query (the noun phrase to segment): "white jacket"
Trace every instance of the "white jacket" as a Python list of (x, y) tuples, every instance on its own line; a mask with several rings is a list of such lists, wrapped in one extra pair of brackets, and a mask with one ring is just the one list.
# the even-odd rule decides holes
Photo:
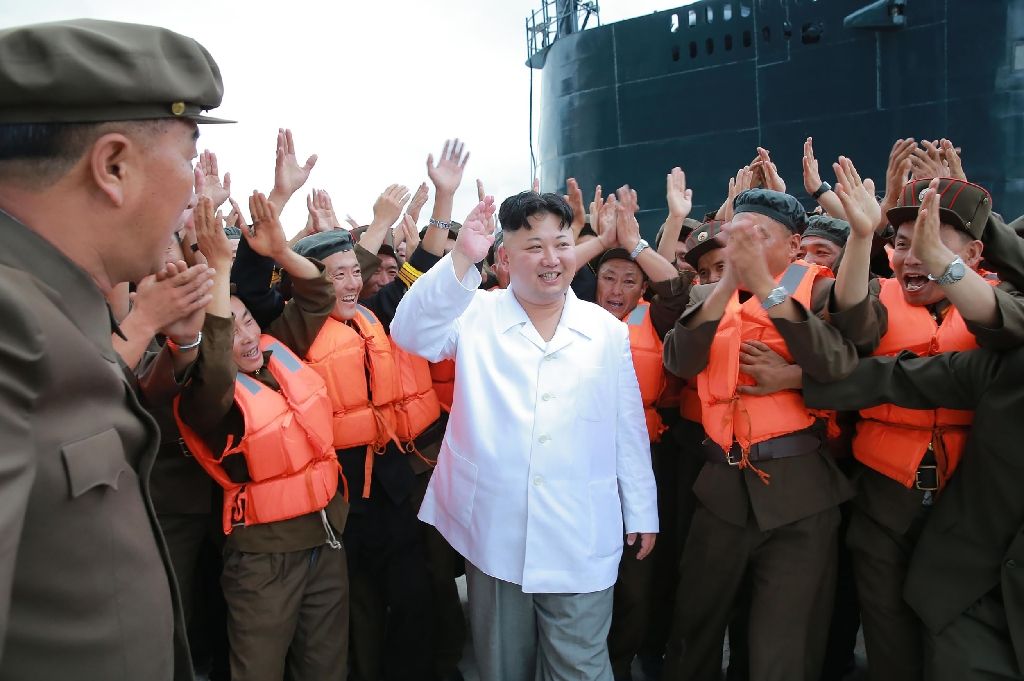
[(453, 405), (437, 464), (418, 517), (435, 526), (459, 553), (487, 575), (520, 585), (526, 593), (586, 593), (606, 589), (615, 583), (625, 532), (658, 532), (657, 500), (644, 413), (631, 355), (627, 326), (596, 305), (581, 301), (570, 290), (553, 340), (545, 344), (510, 289), (491, 292), (477, 290), (481, 277), (472, 267), (462, 282), (457, 280), (450, 254), (419, 278), (403, 298), (391, 325), (392, 338), (402, 347), (431, 361), (453, 358), (456, 364)]

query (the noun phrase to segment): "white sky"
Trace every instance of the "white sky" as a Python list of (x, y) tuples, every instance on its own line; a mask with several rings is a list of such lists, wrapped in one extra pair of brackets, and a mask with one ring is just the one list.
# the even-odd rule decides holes
[[(199, 147), (217, 152), (221, 172), (231, 171), (234, 197), (242, 198), (256, 188), (266, 192), (272, 187), (276, 128), (291, 127), (301, 161), (314, 152), (320, 157), (307, 186), (328, 189), (340, 218), (347, 212), (364, 224), (371, 220), (373, 200), (390, 183), (403, 183), (412, 190), (426, 178), (425, 159), (431, 150), (437, 157), (446, 137), (462, 137), (472, 154), (455, 204), (454, 219), (461, 220), (476, 202), (475, 179), (479, 177), (498, 200), (530, 186), (528, 132), (529, 90), (524, 21), (541, 0), (379, 0), (366, 2), (313, 0), (253, 1), (207, 0), (203, 3), (156, 3), (122, 0), (6, 1), (0, 25), (8, 26), (81, 17), (99, 18), (160, 25), (196, 38), (211, 52), (221, 68), (225, 86), (224, 102), (213, 114), (240, 121), (235, 125), (203, 125)], [(600, 0), (603, 24), (687, 4), (689, 0)], [(297, 193), (284, 212), (285, 230), (293, 234), (306, 223), (305, 194)], [(535, 106), (539, 107), (539, 80), (535, 82)]]

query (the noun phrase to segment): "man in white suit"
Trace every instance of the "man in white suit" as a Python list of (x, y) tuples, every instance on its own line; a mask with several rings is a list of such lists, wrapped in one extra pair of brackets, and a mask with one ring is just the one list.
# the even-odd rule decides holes
[(489, 292), (478, 290), (481, 279), (474, 263), (483, 260), (493, 240), (494, 198), (488, 197), (466, 218), (453, 251), (414, 284), (400, 305), (391, 327), (392, 338), (401, 346), (432, 361), (455, 359), (456, 369), (453, 406), (438, 462), (418, 517), (436, 528), (466, 558), (472, 633), (481, 678), (504, 681), (543, 679), (612, 679), (606, 644), (612, 609), (612, 594), (625, 534), (627, 543), (641, 542), (640, 559), (653, 550), (658, 524), (656, 494), (643, 408), (631, 357), (627, 327), (597, 305), (578, 300), (569, 287), (576, 270), (571, 209), (559, 195), (524, 192), (503, 201), (499, 215), (505, 240), (497, 255), (511, 276), (509, 289)]

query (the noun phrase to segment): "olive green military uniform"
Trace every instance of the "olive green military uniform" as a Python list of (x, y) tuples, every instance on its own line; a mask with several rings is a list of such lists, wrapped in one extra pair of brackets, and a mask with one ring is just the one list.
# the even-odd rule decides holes
[[(750, 677), (756, 681), (817, 679), (825, 639), (816, 632), (827, 625), (834, 591), (838, 505), (852, 495), (852, 489), (827, 452), (822, 429), (812, 428), (768, 441), (767, 446), (780, 450), (770, 460), (751, 459), (771, 480), (766, 485), (753, 470), (727, 465), (724, 451), (709, 442), (705, 445), (707, 460), (693, 488), (698, 501), (680, 565), (680, 584), (665, 664), (667, 678), (718, 679), (721, 643), (743, 581), (749, 578), (752, 591), (749, 624)], [(816, 287), (803, 321), (772, 320), (796, 361), (806, 372), (819, 377), (840, 377), (851, 371), (856, 359), (855, 346), (826, 321), (831, 295), (831, 281)], [(689, 307), (665, 340), (665, 366), (683, 379), (695, 377), (705, 368), (719, 321), (710, 321), (689, 329), (686, 322), (700, 309), (714, 285), (693, 288)], [(760, 212), (798, 232), (804, 213), (793, 197), (754, 189), (737, 197), (736, 212)], [(870, 318), (877, 310), (867, 301), (845, 315)]]
[[(159, 440), (157, 425), (145, 409), (168, 400), (176, 388), (169, 350), (160, 354), (140, 384), (112, 348), (112, 331), (119, 333), (99, 287), (82, 268), (37, 234), (30, 209), (20, 222), (0, 211), (0, 319), (0, 436), (5, 446), (0, 480), (0, 679), (70, 679), (106, 681), (192, 679), (192, 671), (176, 583), (152, 502), (149, 479)], [(194, 40), (159, 27), (82, 19), (0, 29), (0, 128), (31, 125), (177, 118), (211, 123), (201, 112), (219, 105), (223, 91), (219, 69), (207, 51)], [(66, 215), (66, 224), (45, 227), (75, 230), (77, 215)], [(0, 158), (34, 164), (3, 149)]]
[[(910, 681), (924, 678), (923, 657), (924, 632), (920, 620), (903, 599), (903, 591), (912, 552), (932, 510), (936, 495), (941, 495), (934, 474), (935, 459), (926, 455), (916, 484), (909, 488), (863, 464), (857, 463), (853, 477), (858, 492), (853, 504), (847, 543), (851, 553), (861, 606), (865, 642), (871, 681)], [(965, 232), (975, 239), (983, 239), (986, 223), (997, 229), (1004, 226), (989, 221), (990, 197), (981, 187), (957, 180), (946, 179), (940, 185), (940, 220)], [(991, 330), (967, 320), (966, 325), (980, 346), (996, 350), (1024, 345), (1024, 299), (1010, 283), (1002, 282), (994, 289), (1001, 323)], [(928, 187), (929, 179), (910, 182), (903, 190), (897, 207), (890, 212), (890, 221), (896, 226), (915, 218), (921, 191)], [(885, 310), (876, 320), (878, 338), (891, 326), (908, 323)], [(940, 321), (948, 311), (949, 302), (943, 299), (930, 310)], [(869, 298), (877, 302), (881, 281), (874, 279), (869, 282)], [(1011, 248), (1002, 258), (1013, 259), (1015, 249)], [(841, 328), (848, 320), (841, 319), (837, 323)]]
[(919, 358), (908, 355), (864, 359), (849, 378), (827, 385), (805, 377), (804, 396), (809, 406), (860, 409), (887, 403), (913, 409), (975, 409), (974, 423), (959, 467), (936, 502), (911, 552), (902, 596), (924, 626), (924, 678), (939, 680), (1024, 679), (1024, 496), (1020, 491), (1024, 481), (1018, 446), (1024, 438), (1024, 349), (1000, 354), (982, 350)]
[[(228, 608), (228, 632), (232, 677), (235, 681), (278, 680), (285, 676), (310, 681), (337, 679), (347, 663), (348, 623), (348, 583), (344, 551), (335, 540), (345, 528), (347, 505), (340, 491), (323, 511), (272, 523), (235, 527), (226, 539), (221, 583)], [(232, 355), (233, 319), (207, 315), (203, 329), (203, 346), (188, 385), (182, 390), (178, 416), (202, 438), (213, 452), (223, 451), (230, 437), (241, 437), (245, 423), (233, 399), (237, 370)], [(334, 290), (325, 276), (309, 280), (292, 279), (293, 299), (278, 319), (265, 330), (298, 354), (305, 354), (334, 305)], [(236, 454), (223, 462), (232, 475), (245, 474)], [(249, 376), (277, 389), (272, 373), (261, 371)]]

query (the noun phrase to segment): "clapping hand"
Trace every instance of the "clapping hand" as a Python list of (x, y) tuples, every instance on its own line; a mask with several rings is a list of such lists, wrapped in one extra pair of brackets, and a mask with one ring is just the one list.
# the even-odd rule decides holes
[(212, 200), (214, 209), (219, 208), (230, 196), (230, 190), (231, 184), (230, 173), (225, 173), (222, 181), (219, 175), (218, 163), (216, 154), (206, 149), (200, 156), (198, 165), (202, 172), (204, 179), (201, 193)]
[(216, 270), (230, 270), (233, 254), (230, 242), (214, 212), (213, 202), (208, 196), (203, 196), (199, 200), (193, 215), (198, 246), (208, 263)]
[(260, 192), (254, 191), (249, 200), (250, 213), (252, 217), (253, 223), (248, 229), (242, 231), (243, 236), (252, 250), (258, 254), (276, 259), (281, 254), (288, 251), (288, 242), (279, 219), (277, 207)]
[(835, 191), (842, 204), (853, 235), (865, 239), (871, 239), (882, 218), (882, 210), (874, 195), (875, 187), (871, 178), (862, 181), (852, 161), (844, 155), (833, 166), (838, 182)]
[(586, 217), (582, 191), (574, 177), (567, 180), (567, 194), (563, 197), (572, 210), (573, 215), (573, 219), (571, 227), (574, 238), (578, 238), (586, 222)]
[(410, 201), (410, 194), (408, 188), (402, 185), (394, 184), (388, 187), (376, 200), (373, 207), (374, 218), (372, 223), (389, 227), (395, 224), (402, 213), (404, 206)]
[(666, 198), (670, 217), (679, 220), (687, 218), (692, 210), (692, 189), (687, 189), (685, 173), (679, 167), (675, 167), (666, 177)]
[(411, 216), (414, 224), (418, 225), (421, 211), (428, 199), (429, 195), (428, 187), (426, 182), (422, 182), (414, 194), (407, 208), (407, 214)]
[(910, 250), (911, 254), (923, 263), (928, 273), (935, 277), (940, 277), (956, 255), (941, 240), (939, 212), (939, 201), (938, 190), (940, 179), (935, 177), (923, 193), (917, 217), (914, 226), (913, 238)]
[(785, 193), (786, 191), (786, 184), (779, 174), (776, 165), (771, 161), (769, 151), (761, 147), (757, 147), (758, 157), (761, 163), (761, 169), (764, 179), (764, 185), (767, 189)]

